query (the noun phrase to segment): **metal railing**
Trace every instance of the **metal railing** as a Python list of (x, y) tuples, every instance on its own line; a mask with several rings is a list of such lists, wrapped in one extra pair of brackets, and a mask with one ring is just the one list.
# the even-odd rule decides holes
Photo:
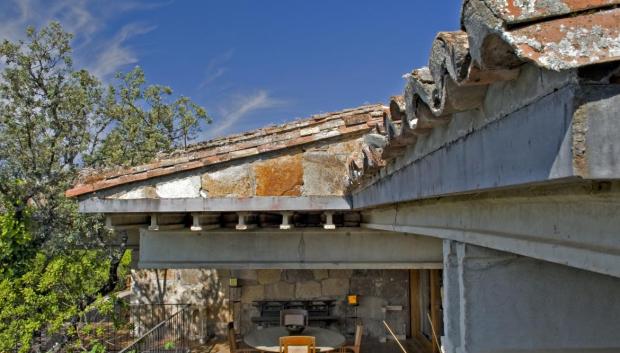
[[(152, 312), (151, 318), (161, 318), (160, 322), (145, 331), (127, 347), (117, 353), (189, 353), (189, 305), (177, 305), (180, 309), (169, 314), (166, 306), (155, 307), (151, 306), (151, 309), (155, 308), (164, 309), (157, 312)], [(136, 322), (136, 329), (140, 332), (142, 326), (140, 322)], [(144, 317), (139, 314), (135, 317)]]

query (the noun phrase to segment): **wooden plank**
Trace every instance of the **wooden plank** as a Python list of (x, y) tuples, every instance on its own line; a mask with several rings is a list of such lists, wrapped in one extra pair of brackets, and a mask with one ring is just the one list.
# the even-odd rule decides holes
[[(442, 323), (441, 300), (441, 282), (442, 270), (430, 270), (430, 285), (431, 315), (431, 319), (432, 325), (436, 331), (437, 335), (440, 336), (443, 331)], [(440, 351), (439, 347), (433, 343), (433, 353), (439, 353)]]
[(418, 336), (421, 330), (420, 323), (420, 319), (421, 315), (420, 310), (420, 274), (420, 270), (410, 270), (410, 317), (411, 337), (414, 338)]

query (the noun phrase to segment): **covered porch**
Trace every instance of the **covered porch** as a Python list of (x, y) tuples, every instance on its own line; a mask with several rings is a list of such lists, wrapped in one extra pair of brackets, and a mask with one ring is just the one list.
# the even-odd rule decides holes
[[(435, 238), (360, 227), (360, 213), (342, 210), (303, 210), (295, 212), (253, 209), (236, 212), (204, 212), (143, 214), (107, 213), (107, 225), (128, 237), (136, 269), (132, 275), (132, 304), (157, 302), (190, 304), (192, 351), (226, 352), (228, 323), (234, 323), (235, 332), (240, 339), (253, 331), (278, 325), (276, 311), (286, 308), (310, 308), (310, 326), (322, 327), (342, 334), (348, 342), (353, 341), (357, 323), (363, 326), (362, 352), (395, 352), (401, 350), (383, 324), (385, 320), (409, 352), (432, 352), (437, 350), (433, 340), (433, 326), (442, 334), (442, 241)], [(350, 294), (357, 297), (357, 305), (351, 305), (347, 299)]]

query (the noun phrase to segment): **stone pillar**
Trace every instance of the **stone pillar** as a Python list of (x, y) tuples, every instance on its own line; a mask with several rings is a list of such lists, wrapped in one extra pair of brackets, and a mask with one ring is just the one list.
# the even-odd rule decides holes
[(522, 352), (562, 351), (587, 352), (605, 348), (611, 351), (620, 350), (620, 337), (618, 330), (620, 319), (620, 279), (587, 271), (452, 241), (444, 241), (444, 311), (445, 333), (443, 343), (448, 353), (499, 352), (515, 351)]

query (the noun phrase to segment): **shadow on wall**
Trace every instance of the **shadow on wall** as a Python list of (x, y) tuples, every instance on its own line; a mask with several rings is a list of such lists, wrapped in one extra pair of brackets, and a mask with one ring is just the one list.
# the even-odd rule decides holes
[(224, 335), (226, 331), (226, 323), (231, 320), (228, 296), (228, 280), (231, 271), (224, 270), (202, 269), (189, 269), (187, 270), (133, 270), (131, 275), (132, 279), (132, 304), (190, 304), (190, 331), (191, 339), (198, 340), (206, 340), (209, 336)]

